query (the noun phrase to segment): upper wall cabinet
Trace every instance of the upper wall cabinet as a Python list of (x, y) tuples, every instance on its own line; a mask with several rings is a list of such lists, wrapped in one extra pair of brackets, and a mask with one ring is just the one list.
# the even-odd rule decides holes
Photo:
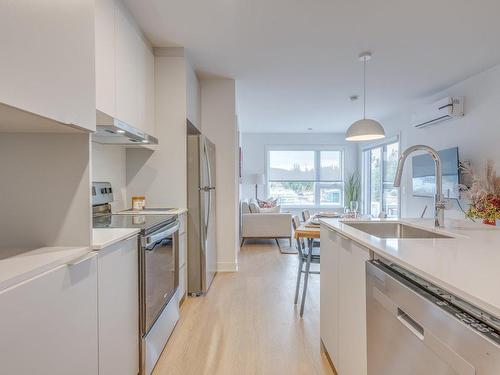
[(154, 113), (154, 56), (151, 48), (145, 40), (129, 12), (119, 0), (96, 0), (96, 91), (96, 109), (142, 130), (149, 134), (154, 135), (155, 120)]
[(96, 86), (96, 108), (105, 113), (113, 117), (116, 115), (116, 101), (115, 97), (116, 93), (115, 80), (116, 71), (115, 64), (115, 9), (113, 0), (95, 0), (95, 36)]
[[(47, 119), (89, 130), (95, 130), (95, 79), (94, 64), (95, 60), (94, 47), (94, 0), (53, 0), (49, 1), (29, 0), (17, 0), (15, 1), (0, 1), (0, 107), (1, 129), (11, 126), (6, 130), (15, 131), (19, 125), (20, 131), (37, 130), (37, 116), (41, 116), (40, 124), (47, 123)], [(30, 129), (22, 128), (30, 125)], [(21, 110), (16, 112), (13, 108)]]

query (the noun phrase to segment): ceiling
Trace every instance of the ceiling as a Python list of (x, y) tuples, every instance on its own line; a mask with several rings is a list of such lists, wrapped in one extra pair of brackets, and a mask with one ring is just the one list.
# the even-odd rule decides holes
[(315, 132), (342, 132), (362, 115), (362, 99), (352, 103), (348, 98), (354, 94), (362, 95), (362, 65), (356, 57), (364, 50), (372, 51), (373, 59), (367, 64), (367, 116), (381, 121), (412, 100), (424, 97), (499, 63), (500, 5), (499, 0), (421, 0), (417, 1), (403, 0), (124, 0), (154, 46), (182, 46), (187, 49), (191, 62), (200, 77), (220, 76), (234, 78), (237, 83), (237, 107), (240, 129), (245, 132), (307, 132), (309, 127)]

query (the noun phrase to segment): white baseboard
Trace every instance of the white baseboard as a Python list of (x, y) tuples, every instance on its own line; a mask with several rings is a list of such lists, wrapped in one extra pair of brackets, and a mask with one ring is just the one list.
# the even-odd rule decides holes
[(237, 272), (238, 270), (238, 263), (236, 262), (218, 262), (217, 265), (217, 272)]

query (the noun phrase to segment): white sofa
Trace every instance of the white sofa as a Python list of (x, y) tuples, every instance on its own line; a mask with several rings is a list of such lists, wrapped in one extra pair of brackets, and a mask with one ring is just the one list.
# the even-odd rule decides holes
[(275, 209), (256, 209), (261, 212), (252, 213), (250, 209), (251, 202), (247, 201), (243, 201), (241, 204), (242, 218), (242, 234), (241, 245), (243, 245), (246, 239), (257, 238), (275, 239), (279, 247), (280, 245), (278, 239), (288, 239), (291, 246), (292, 232), (292, 227), (291, 222), (292, 214), (279, 212), (279, 206)]

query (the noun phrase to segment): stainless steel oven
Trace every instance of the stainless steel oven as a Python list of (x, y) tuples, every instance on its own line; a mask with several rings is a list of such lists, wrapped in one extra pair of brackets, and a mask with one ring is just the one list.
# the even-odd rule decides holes
[(144, 233), (140, 238), (139, 267), (139, 291), (140, 321), (141, 349), (140, 355), (141, 361), (141, 373), (143, 373), (144, 364), (146, 353), (145, 338), (168, 303), (175, 295), (179, 283), (178, 254), (178, 239), (179, 223), (177, 220), (165, 226), (152, 228)]
[(93, 228), (139, 228), (139, 328), (138, 332), (140, 344), (139, 350), (140, 370), (140, 375), (150, 375), (178, 319), (178, 299), (177, 292), (179, 281), (178, 256), (178, 239), (179, 223), (177, 215), (166, 213), (164, 209), (158, 209), (139, 211), (126, 211), (113, 214), (110, 203), (114, 200), (110, 182), (94, 182), (92, 188), (93, 214)]

